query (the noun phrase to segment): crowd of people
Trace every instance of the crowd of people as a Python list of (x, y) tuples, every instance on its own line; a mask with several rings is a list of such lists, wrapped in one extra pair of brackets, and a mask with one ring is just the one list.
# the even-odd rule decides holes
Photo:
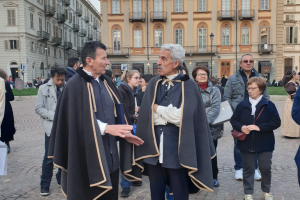
[[(162, 45), (157, 64), (159, 75), (142, 74), (137, 70), (124, 70), (122, 77), (114, 77), (112, 72), (105, 69), (110, 63), (107, 58), (105, 45), (96, 41), (85, 42), (82, 50), (81, 65), (78, 58), (69, 58), (68, 67), (52, 66), (49, 80), (43, 84), (38, 84), (43, 78), (36, 80), (39, 87), (35, 105), (35, 112), (40, 116), (45, 134), (45, 149), (42, 166), (41, 185), (41, 195), (48, 196), (53, 172), (53, 166), (59, 167), (56, 176), (57, 184), (61, 186), (64, 194), (69, 199), (92, 199), (113, 200), (118, 199), (118, 184), (121, 176), (121, 197), (129, 197), (131, 186), (142, 186), (142, 175), (149, 176), (150, 183), (151, 199), (156, 200), (188, 200), (190, 194), (203, 190), (212, 192), (214, 187), (220, 187), (217, 153), (218, 141), (223, 135), (225, 122), (230, 121), (233, 131), (235, 180), (243, 181), (245, 200), (253, 200), (254, 180), (260, 181), (264, 200), (272, 200), (271, 187), (271, 167), (275, 141), (274, 130), (281, 126), (281, 134), (287, 137), (300, 138), (300, 96), (298, 81), (299, 77), (296, 71), (287, 71), (282, 81), (288, 95), (286, 100), (283, 115), (281, 120), (275, 105), (270, 99), (267, 88), (267, 82), (254, 68), (254, 60), (251, 54), (243, 55), (239, 64), (240, 68), (236, 73), (228, 78), (223, 75), (221, 81), (211, 76), (207, 66), (198, 66), (193, 69), (191, 78), (184, 62), (185, 52), (181, 45), (171, 44)], [(13, 140), (13, 136), (15, 132), (12, 109), (9, 102), (14, 99), (6, 73), (0, 69), (0, 82), (5, 79), (5, 109), (0, 138), (10, 149), (9, 141)], [(222, 112), (222, 106), (227, 100), (234, 114), (217, 123), (215, 121)], [(300, 165), (300, 151), (294, 160)], [(238, 133), (244, 137), (237, 137), (234, 133)]]

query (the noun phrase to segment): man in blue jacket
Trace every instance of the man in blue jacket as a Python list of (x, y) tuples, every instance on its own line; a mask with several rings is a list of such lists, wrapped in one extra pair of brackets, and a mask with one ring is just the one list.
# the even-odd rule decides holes
[[(244, 100), (244, 99), (249, 98), (247, 87), (247, 83), (250, 78), (255, 77), (262, 77), (254, 68), (254, 60), (252, 54), (246, 54), (241, 57), (240, 65), (240, 69), (234, 75), (230, 76), (226, 84), (224, 94), (224, 100), (228, 100), (234, 111), (238, 104)], [(236, 146), (238, 140), (234, 139), (234, 155), (235, 165), (234, 167), (236, 172), (235, 175), (235, 180), (243, 180), (243, 175), (242, 158), (240, 152)], [(261, 180), (261, 177), (257, 169), (258, 167), (257, 158), (256, 161), (255, 180)], [(269, 96), (267, 88), (262, 95), (269, 101)]]
[(68, 67), (66, 69), (67, 74), (66, 76), (66, 80), (64, 81), (68, 82), (69, 79), (73, 77), (76, 73), (76, 71), (79, 66), (79, 59), (74, 57), (72, 57), (68, 59)]
[[(294, 99), (294, 101), (292, 111), (292, 117), (295, 122), (299, 125), (300, 125), (300, 90), (298, 90)], [(295, 161), (298, 169), (298, 177), (299, 187), (300, 185), (300, 146), (295, 157)]]

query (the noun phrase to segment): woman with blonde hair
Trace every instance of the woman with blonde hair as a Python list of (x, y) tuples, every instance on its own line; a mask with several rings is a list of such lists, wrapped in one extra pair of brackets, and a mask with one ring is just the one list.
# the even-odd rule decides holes
[[(137, 86), (138, 88), (140, 80), (140, 75), (139, 71), (135, 70), (124, 70), (124, 71), (121, 77), (121, 82), (119, 87), (118, 88), (119, 93), (123, 102), (125, 108), (130, 118), (129, 125), (133, 125), (137, 119), (138, 117), (138, 111), (140, 104), (140, 103)], [(122, 189), (121, 196), (122, 197), (129, 197), (131, 183), (128, 181), (122, 176), (121, 175), (121, 180), (120, 184)], [(141, 186), (142, 182), (141, 181), (132, 182), (133, 187), (134, 186)]]
[(300, 137), (300, 127), (292, 118), (291, 113), (294, 101), (294, 98), (299, 86), (297, 82), (296, 82), (299, 78), (299, 76), (296, 71), (292, 70), (287, 70), (285, 75), (283, 79), (283, 85), (287, 93), (287, 97), (285, 101), (282, 118), (281, 134), (287, 137), (296, 138)]
[(5, 83), (5, 87), (6, 91), (5, 96), (5, 108), (4, 117), (1, 126), (1, 135), (0, 140), (6, 144), (8, 148), (8, 153), (10, 153), (10, 141), (14, 140), (14, 135), (16, 131), (14, 124), (14, 117), (12, 108), (10, 102), (14, 100), (14, 96), (11, 89), (10, 84), (9, 84), (7, 79), (8, 77), (6, 73), (3, 69), (0, 69), (0, 77), (4, 79)]

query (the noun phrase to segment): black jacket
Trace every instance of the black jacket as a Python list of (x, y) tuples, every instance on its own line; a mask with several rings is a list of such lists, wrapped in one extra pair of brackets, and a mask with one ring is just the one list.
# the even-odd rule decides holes
[(230, 121), (232, 125), (234, 130), (241, 132), (242, 125), (253, 125), (254, 121), (259, 114), (264, 105), (265, 107), (255, 124), (259, 127), (260, 131), (251, 131), (244, 141), (239, 141), (239, 139), (237, 143), (237, 147), (240, 151), (255, 152), (270, 152), (274, 150), (275, 140), (273, 129), (274, 130), (281, 126), (281, 121), (276, 107), (273, 102), (267, 100), (266, 98), (262, 97), (261, 101), (256, 105), (256, 109), (255, 116), (251, 116), (251, 104), (248, 98), (238, 104)]
[(137, 99), (137, 106), (140, 106), (140, 102), (138, 93), (133, 92), (131, 88), (125, 83), (121, 82), (120, 87), (119, 85), (118, 90), (122, 100), (123, 100), (124, 106), (129, 115), (130, 120), (130, 124), (134, 124), (134, 120), (136, 119), (135, 114), (135, 102), (134, 97), (138, 98)]

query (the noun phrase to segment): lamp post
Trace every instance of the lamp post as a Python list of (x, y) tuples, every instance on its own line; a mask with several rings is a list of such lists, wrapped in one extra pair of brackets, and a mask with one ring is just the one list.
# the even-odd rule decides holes
[(213, 33), (210, 34), (211, 44), (211, 78), (212, 76), (212, 47), (214, 46), (212, 46), (214, 35)]

